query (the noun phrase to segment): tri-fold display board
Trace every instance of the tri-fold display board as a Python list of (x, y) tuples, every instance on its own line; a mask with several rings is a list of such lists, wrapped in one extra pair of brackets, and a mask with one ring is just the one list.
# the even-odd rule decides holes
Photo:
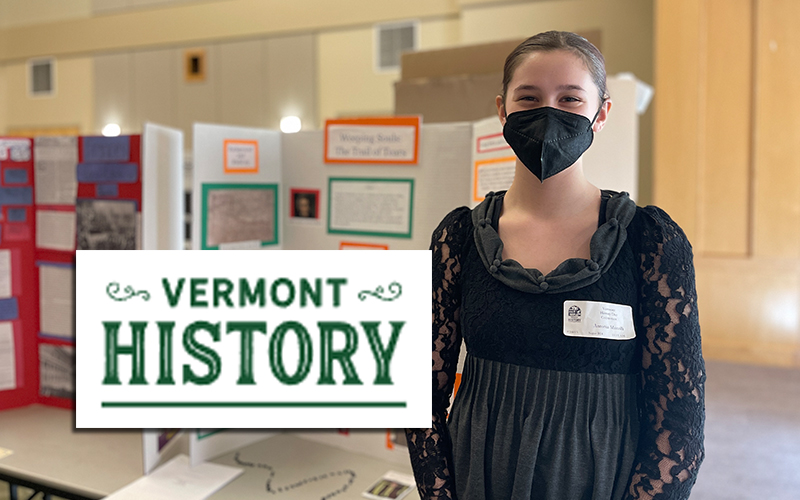
[(34, 139), (0, 139), (0, 164), (1, 174), (0, 202), (2, 213), (0, 239), (0, 409), (29, 404), (35, 402), (71, 408), (74, 397), (74, 253), (76, 249), (138, 249), (141, 199), (140, 136), (114, 137), (42, 137)]
[[(177, 230), (180, 245), (182, 178), (171, 183), (168, 175), (158, 188), (159, 172), (182, 172), (182, 136), (180, 132), (148, 125), (144, 133), (151, 138), (144, 150), (149, 153), (148, 175), (143, 175), (141, 136), (101, 137), (76, 137), (0, 138), (0, 330), (0, 410), (37, 403), (69, 408), (74, 405), (75, 335), (75, 250), (130, 250), (142, 248), (143, 225), (152, 231), (144, 248), (171, 248), (159, 234)], [(143, 182), (148, 185), (148, 205), (143, 222)]]
[(471, 123), (423, 126), (417, 117), (340, 120), (330, 121), (325, 130), (289, 134), (259, 129), (202, 124), (194, 124), (193, 249), (261, 248), (266, 249), (427, 249), (431, 232), (450, 209), (468, 203)]

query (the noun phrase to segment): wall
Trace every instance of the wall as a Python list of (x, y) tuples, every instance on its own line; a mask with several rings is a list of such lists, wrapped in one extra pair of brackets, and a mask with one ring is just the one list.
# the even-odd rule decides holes
[(312, 33), (335, 30), (361, 28), (375, 23), (414, 18), (424, 19), (456, 15), (459, 7), (454, 0), (406, 0), (402, 2), (376, 2), (372, 0), (349, 0), (345, 2), (329, 2), (318, 0), (219, 0), (186, 4), (179, 4), (149, 9), (138, 9), (117, 14), (99, 15), (87, 18), (65, 20), (58, 23), (9, 28), (0, 31), (0, 63), (43, 55), (57, 55), (139, 50), (149, 48), (257, 38), (295, 33)]
[(656, 4), (656, 72), (654, 174), (656, 203), (665, 208), (682, 227), (694, 245), (701, 323), (706, 354), (715, 358), (800, 367), (800, 159), (795, 150), (800, 140), (800, 102), (785, 90), (800, 77), (800, 36), (794, 21), (800, 17), (800, 3), (792, 0), (658, 0)]
[[(361, 29), (321, 33), (317, 36), (319, 113), (318, 122), (323, 125), (325, 118), (363, 115), (392, 115), (394, 107), (394, 82), (399, 80), (399, 71), (377, 73), (374, 68), (373, 38), (374, 34), (372, 26)], [(439, 18), (420, 22), (420, 49), (425, 50), (450, 46), (458, 44), (459, 19)]]
[(92, 10), (93, 14), (98, 14), (117, 13), (132, 10), (147, 8), (156, 8), (180, 4), (195, 3), (209, 0), (91, 0)]
[(29, 97), (27, 91), (27, 74), (28, 68), (26, 63), (12, 64), (4, 67), (7, 90), (5, 104), (7, 129), (32, 128), (70, 128), (77, 127), (83, 134), (93, 129), (93, 62), (91, 58), (67, 58), (56, 60), (56, 92), (54, 97)]
[(0, 0), (0, 29), (19, 26), (50, 23), (60, 21), (90, 17), (92, 0)]
[(7, 102), (7, 86), (6, 69), (4, 66), (0, 66), (0, 133), (3, 133), (7, 128), (7, 111), (4, 109)]
[(307, 128), (316, 126), (316, 64), (314, 37), (310, 35), (297, 35), (256, 40), (192, 46), (206, 51), (207, 69), (206, 81), (188, 83), (184, 78), (184, 54), (188, 47), (138, 51), (97, 56), (95, 60), (95, 130), (110, 122), (119, 123), (126, 133), (139, 133), (142, 123), (149, 121), (184, 130), (187, 147), (191, 144), (191, 129), (194, 122), (219, 123), (277, 129), (281, 117), (288, 114), (299, 116)]

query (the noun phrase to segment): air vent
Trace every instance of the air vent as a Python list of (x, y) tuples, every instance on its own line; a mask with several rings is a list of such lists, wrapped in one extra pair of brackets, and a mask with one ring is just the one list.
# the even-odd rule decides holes
[(376, 47), (376, 68), (378, 72), (400, 70), (400, 57), (403, 52), (412, 51), (416, 50), (418, 46), (418, 23), (414, 21), (379, 25), (375, 27), (376, 35), (375, 39)]
[(53, 96), (55, 93), (55, 60), (51, 58), (49, 59), (38, 59), (29, 61), (29, 94), (33, 97), (38, 97)]

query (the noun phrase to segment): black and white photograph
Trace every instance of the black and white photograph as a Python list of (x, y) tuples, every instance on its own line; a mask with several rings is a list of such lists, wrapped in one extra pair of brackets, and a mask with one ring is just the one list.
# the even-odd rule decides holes
[(76, 202), (77, 230), (77, 250), (136, 250), (136, 206), (134, 201), (108, 200), (95, 200), (83, 199)]
[(74, 382), (75, 378), (75, 350), (73, 346), (48, 344), (40, 344), (39, 349), (40, 371), (40, 395), (48, 397), (74, 398), (75, 394)]

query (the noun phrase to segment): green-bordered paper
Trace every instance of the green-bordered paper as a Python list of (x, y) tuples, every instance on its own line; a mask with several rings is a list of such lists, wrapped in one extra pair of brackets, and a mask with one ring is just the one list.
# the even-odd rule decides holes
[(202, 184), (201, 203), (201, 249), (219, 249), (220, 245), (251, 241), (257, 241), (263, 246), (278, 244), (279, 225), (278, 208), (278, 184)]
[(408, 238), (412, 238), (414, 180), (398, 178), (346, 178), (330, 177), (328, 185), (328, 204), (327, 227), (328, 233)]

